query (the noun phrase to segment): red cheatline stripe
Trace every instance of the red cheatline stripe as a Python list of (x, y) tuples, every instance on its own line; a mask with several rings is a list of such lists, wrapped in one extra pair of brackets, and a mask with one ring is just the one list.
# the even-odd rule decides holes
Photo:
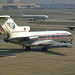
[(37, 40), (41, 40), (52, 39), (58, 39), (69, 38), (74, 38), (72, 37), (61, 37), (55, 38), (57, 37), (53, 38), (40, 38)]

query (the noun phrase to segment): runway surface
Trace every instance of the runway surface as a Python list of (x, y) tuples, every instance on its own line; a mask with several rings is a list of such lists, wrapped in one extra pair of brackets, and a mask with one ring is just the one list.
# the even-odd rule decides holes
[(1, 42), (0, 45), (0, 75), (56, 75), (54, 74), (59, 75), (74, 75), (75, 73), (75, 47), (69, 48), (59, 47), (55, 47), (55, 46), (50, 48), (47, 52), (43, 52), (42, 53), (41, 48), (32, 48), (32, 51), (27, 51), (20, 48), (22, 47), (13, 44)]

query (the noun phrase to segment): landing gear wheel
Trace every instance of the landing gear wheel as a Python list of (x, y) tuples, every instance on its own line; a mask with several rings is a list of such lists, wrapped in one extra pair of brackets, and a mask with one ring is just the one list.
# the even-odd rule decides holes
[[(67, 46), (71, 48), (73, 46)], [(72, 41), (71, 44), (73, 44)]]
[(47, 47), (43, 47), (42, 50), (43, 52), (47, 51)]
[(65, 45), (64, 45), (63, 47), (69, 47)]
[(71, 44), (73, 44), (72, 41)]
[(31, 47), (27, 46), (26, 45), (26, 50), (31, 51)]
[(23, 46), (23, 49), (25, 49), (25, 46)]

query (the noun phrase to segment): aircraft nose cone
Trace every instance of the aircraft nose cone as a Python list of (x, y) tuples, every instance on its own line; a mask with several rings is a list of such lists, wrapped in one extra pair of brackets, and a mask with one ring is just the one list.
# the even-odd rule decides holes
[(48, 16), (45, 17), (50, 18)]

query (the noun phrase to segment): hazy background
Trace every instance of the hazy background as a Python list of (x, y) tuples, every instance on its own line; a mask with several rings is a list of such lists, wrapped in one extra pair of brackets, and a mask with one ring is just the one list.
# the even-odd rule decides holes
[[(47, 4), (58, 3), (62, 3), (71, 4), (75, 4), (75, 0), (21, 0), (21, 3), (30, 3), (43, 4)], [(6, 2), (6, 0), (0, 0), (0, 2)]]

